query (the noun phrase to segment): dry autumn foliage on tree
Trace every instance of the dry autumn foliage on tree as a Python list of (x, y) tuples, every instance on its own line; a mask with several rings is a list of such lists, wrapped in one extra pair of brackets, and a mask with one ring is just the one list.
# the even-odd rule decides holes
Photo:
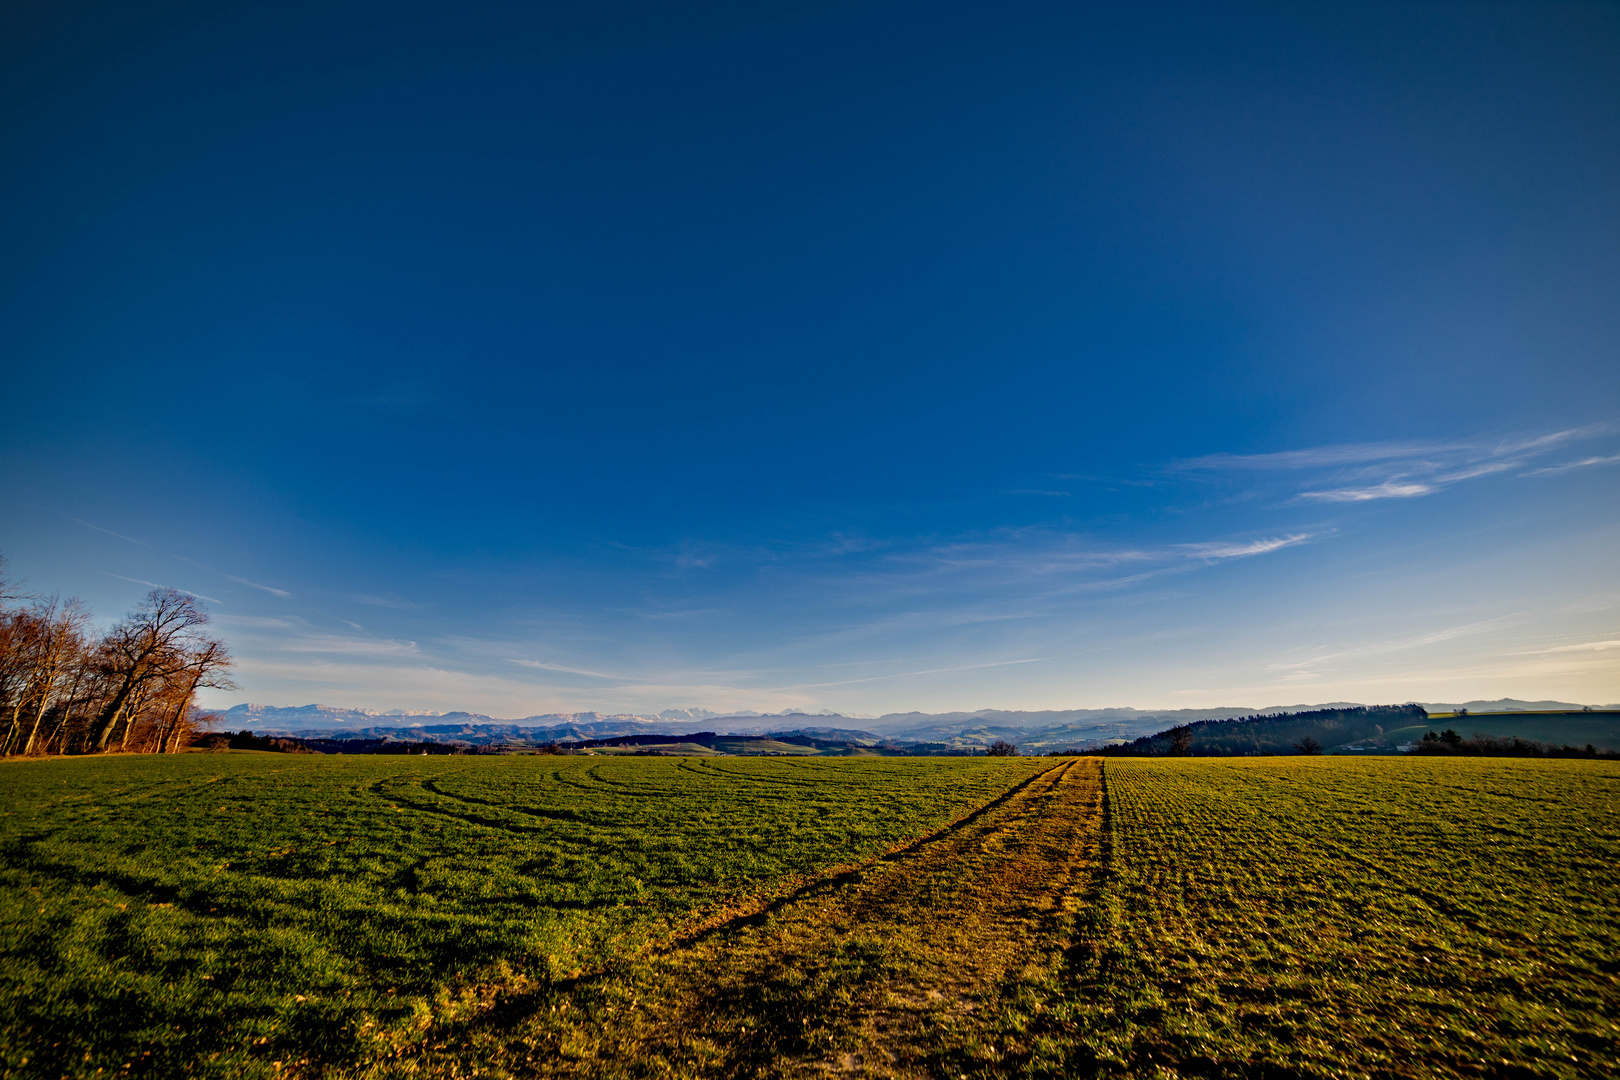
[(100, 637), (90, 631), (88, 611), (80, 601), (24, 595), (6, 579), (0, 561), (0, 752), (9, 756), (105, 752), (174, 752), (184, 749), (208, 718), (196, 710), (196, 693), (203, 688), (235, 688), (227, 676), (232, 660), (224, 644), (206, 632), (209, 616), (194, 596), (171, 589), (153, 589), (135, 610)]

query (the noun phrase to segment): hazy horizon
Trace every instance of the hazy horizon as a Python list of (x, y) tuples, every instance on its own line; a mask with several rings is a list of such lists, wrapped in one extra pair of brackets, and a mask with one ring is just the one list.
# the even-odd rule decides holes
[[(1037, 717), (1047, 715), (1114, 714), (1229, 713), (1242, 711), (1262, 714), (1318, 709), (1397, 704), (1373, 702), (1311, 702), (1275, 703), (1261, 706), (1230, 704), (1165, 708), (1139, 708), (1132, 706), (1084, 706), (1045, 710), (1011, 710), (987, 707), (926, 712), (911, 709), (872, 715), (790, 709), (773, 712), (742, 710), (727, 713), (715, 712), (700, 707), (676, 708), (644, 713), (580, 710), (501, 717), (464, 710), (433, 711), (394, 709), (384, 711), (309, 703), (289, 707), (243, 702), (219, 710), (226, 717), (252, 710), (274, 710), (278, 713), (324, 710), (363, 715), (369, 720), (427, 721), (455, 717), (472, 717), (500, 724), (520, 724), (526, 721), (572, 719), (589, 716), (610, 719), (632, 718), (669, 724), (701, 725), (708, 722), (747, 719), (770, 720), (776, 718), (836, 719), (863, 722), (882, 721), (897, 717), (933, 718), (995, 714)], [(1503, 699), (1417, 703), (1432, 709), (1438, 706), (1476, 708), (1499, 707), (1526, 710), (1562, 707), (1620, 709), (1620, 703), (1537, 701), (1507, 698)]]

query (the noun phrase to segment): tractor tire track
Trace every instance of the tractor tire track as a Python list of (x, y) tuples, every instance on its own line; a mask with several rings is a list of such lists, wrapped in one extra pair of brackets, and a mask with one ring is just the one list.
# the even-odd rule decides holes
[(904, 1077), (935, 1075), (966, 1051), (982, 1060), (986, 1040), (1002, 1038), (996, 1018), (1001, 993), (1026, 970), (1051, 970), (1061, 963), (1076, 903), (1091, 892), (1093, 875), (1101, 865), (1104, 804), (1101, 761), (1080, 760), (1041, 771), (949, 825), (861, 867), (819, 879), (763, 908), (687, 936), (640, 977), (634, 1010), (619, 1016), (597, 1044), (600, 1056), (570, 1063), (568, 1075), (810, 1076), (849, 1075)]
[(770, 899), (749, 910), (731, 913), (718, 922), (707, 922), (676, 935), (661, 951), (670, 952), (691, 948), (710, 938), (760, 925), (779, 911), (826, 892), (857, 883), (874, 868), (908, 858), (966, 828), (1008, 803), (1039, 781), (1066, 770), (1070, 762), (1031, 775), (997, 796), (927, 834), (909, 841), (857, 866), (837, 868), (821, 875), (787, 893)]

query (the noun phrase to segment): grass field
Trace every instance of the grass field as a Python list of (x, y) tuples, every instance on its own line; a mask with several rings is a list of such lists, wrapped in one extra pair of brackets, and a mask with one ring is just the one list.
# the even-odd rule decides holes
[(235, 753), (21, 762), (0, 766), (0, 954), (0, 1067), (15, 1075), (92, 1075), (130, 1070), (169, 1076), (187, 1068), (218, 1076), (273, 1075), (298, 1061), (356, 1068), (480, 1007), (495, 993), (556, 985), (635, 953), (645, 944), (771, 895), (838, 864), (861, 862), (992, 798), (1042, 765), (1034, 761), (774, 759), (336, 757)]
[(7, 1076), (584, 1076), (925, 1075), (1611, 1076), (1620, 1071), (1620, 829), (1616, 763), (1506, 759), (1265, 759), (371, 758), (222, 754), (10, 763), (0, 767), (0, 1072)]

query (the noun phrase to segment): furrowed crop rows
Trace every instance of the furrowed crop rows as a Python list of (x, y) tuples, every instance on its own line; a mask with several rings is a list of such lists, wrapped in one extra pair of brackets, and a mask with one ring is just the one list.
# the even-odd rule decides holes
[(1620, 1067), (1620, 888), (1616, 766), (1581, 762), (1300, 758), (1110, 761), (1110, 873), (1090, 914), (1089, 947), (1070, 973), (1072, 990), (1056, 1004), (1067, 1067), (1123, 1075), (1166, 1069), (1191, 1075), (1239, 1072), (1334, 1076), (1613, 1076)]

